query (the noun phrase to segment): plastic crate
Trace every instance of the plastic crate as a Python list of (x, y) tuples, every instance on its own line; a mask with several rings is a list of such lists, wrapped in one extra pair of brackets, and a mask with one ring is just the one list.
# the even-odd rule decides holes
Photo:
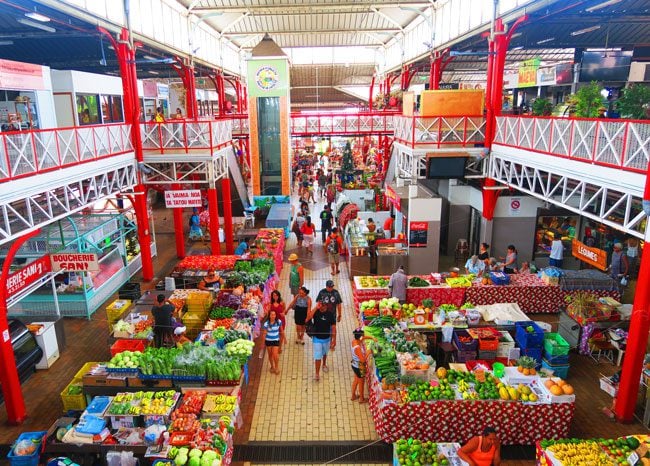
[[(467, 331), (463, 330), (455, 330), (453, 336), (453, 341), (459, 351), (464, 352), (468, 352), (470, 351), (475, 352), (478, 346), (478, 340), (472, 338)], [(465, 343), (460, 341), (459, 337), (467, 337), (471, 339), (471, 343)]]
[(478, 359), (481, 360), (495, 360), (497, 356), (497, 352), (495, 351), (487, 351), (479, 350), (478, 353)]
[(502, 272), (490, 272), (489, 275), (490, 280), (491, 280), (494, 285), (506, 285), (510, 283), (510, 276)]
[(21, 434), (15, 442), (14, 446), (25, 439), (31, 442), (39, 438), (40, 442), (32, 455), (16, 455), (14, 452), (14, 447), (12, 447), (7, 456), (10, 466), (17, 466), (30, 465), (37, 466), (39, 463), (40, 455), (44, 447), (44, 440), (47, 434), (47, 431), (39, 431), (35, 432), (25, 432)]
[(553, 372), (553, 376), (559, 377), (563, 379), (566, 379), (568, 375), (569, 365), (556, 365), (552, 364), (545, 359), (543, 359), (542, 364), (542, 369), (549, 370)]
[(544, 336), (544, 348), (547, 354), (554, 356), (559, 356), (568, 355), (570, 346), (566, 340), (558, 333), (546, 333)]
[(114, 301), (106, 308), (108, 321), (111, 322), (117, 321), (122, 314), (131, 307), (132, 301), (128, 299), (119, 299)]
[(95, 366), (101, 363), (99, 362), (86, 362), (75, 375), (72, 382), (73, 383), (82, 381), (84, 375), (85, 375)]
[(455, 342), (454, 346), (456, 350), (454, 354), (455, 361), (458, 362), (463, 363), (471, 360), (475, 360), (477, 355), (476, 351), (473, 350), (467, 351), (459, 349)]
[(530, 357), (534, 359), (540, 363), (542, 362), (542, 349), (540, 348), (520, 348), (520, 355), (522, 356), (526, 356)]
[(545, 352), (543, 358), (549, 362), (550, 363), (556, 365), (564, 365), (569, 364), (569, 355), (554, 356), (549, 354)]
[(124, 351), (138, 351), (143, 352), (150, 342), (148, 340), (138, 339), (121, 339), (123, 340), (118, 340), (112, 345), (110, 349), (112, 357)]
[(484, 339), (479, 337), (479, 341), (478, 348), (481, 351), (496, 352), (498, 348), (499, 344), (499, 339), (493, 338), (488, 338)]
[[(516, 330), (516, 341), (521, 348), (541, 348), (544, 341), (544, 332), (535, 322), (531, 321), (515, 322)], [(535, 332), (529, 332), (525, 329), (532, 327)]]
[(86, 398), (83, 393), (75, 395), (68, 394), (68, 388), (74, 384), (70, 383), (61, 393), (61, 398), (63, 405), (63, 412), (72, 411), (83, 411), (87, 407)]
[(118, 294), (119, 299), (125, 299), (136, 300), (140, 298), (141, 292), (140, 283), (134, 282), (135, 283), (127, 282), (119, 289)]

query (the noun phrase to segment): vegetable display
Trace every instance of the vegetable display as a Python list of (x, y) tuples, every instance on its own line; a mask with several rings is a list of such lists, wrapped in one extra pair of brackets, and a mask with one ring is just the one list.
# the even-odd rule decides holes
[(416, 276), (409, 278), (408, 285), (410, 287), (428, 287), (432, 285), (426, 280)]
[(225, 307), (216, 305), (218, 306), (213, 306), (208, 315), (209, 319), (214, 319), (231, 318), (235, 311), (230, 307)]

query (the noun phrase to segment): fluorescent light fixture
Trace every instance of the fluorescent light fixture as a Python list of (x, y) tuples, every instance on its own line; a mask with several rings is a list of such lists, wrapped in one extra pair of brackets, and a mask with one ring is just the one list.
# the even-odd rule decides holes
[(513, 39), (517, 37), (519, 37), (523, 34), (521, 32), (517, 32), (517, 33), (512, 34), (511, 39)]
[(606, 1), (591, 7), (587, 8), (586, 9), (587, 12), (591, 12), (610, 6), (620, 3), (623, 0), (608, 0)]
[(156, 60), (156, 58), (150, 55), (144, 55), (143, 58), (150, 60)]
[(14, 45), (14, 41), (10, 40), (3, 40), (1, 41), (0, 42), (0, 46), (3, 46)]
[(45, 31), (48, 32), (55, 33), (56, 29), (53, 27), (47, 26), (43, 24), (26, 19), (22, 18), (18, 18), (17, 21), (21, 24)]
[(570, 35), (572, 36), (576, 36), (590, 32), (595, 31), (601, 28), (601, 26), (600, 25), (597, 25), (589, 27), (580, 30), (571, 32)]
[(150, 70), (149, 73), (154, 75), (158, 75), (159, 73), (159, 72), (152, 70)]
[(40, 14), (36, 12), (29, 12), (24, 14), (25, 17), (38, 21), (43, 22), (49, 22), (50, 18), (44, 15)]
[(521, 50), (525, 47), (521, 46), (517, 46), (511, 49), (513, 51)]
[(548, 38), (543, 40), (537, 41), (537, 45), (547, 43), (552, 41), (556, 39), (553, 36), (552, 38)]

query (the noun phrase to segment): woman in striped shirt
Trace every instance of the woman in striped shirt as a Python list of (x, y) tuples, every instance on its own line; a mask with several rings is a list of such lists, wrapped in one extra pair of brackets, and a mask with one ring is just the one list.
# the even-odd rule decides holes
[(279, 351), (280, 343), (284, 338), (284, 331), (281, 320), (279, 319), (276, 310), (271, 309), (263, 323), (264, 340), (270, 365), (270, 373), (280, 374), (279, 366)]

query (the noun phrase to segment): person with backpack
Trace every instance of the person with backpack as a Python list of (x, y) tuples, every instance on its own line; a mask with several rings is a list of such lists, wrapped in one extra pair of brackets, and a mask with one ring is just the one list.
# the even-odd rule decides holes
[(340, 252), (343, 248), (342, 239), (338, 232), (338, 228), (334, 227), (331, 234), (328, 237), (325, 244), (325, 247), (328, 254), (328, 257), (331, 268), (331, 274), (334, 275), (340, 273), (339, 267), (340, 257)]

